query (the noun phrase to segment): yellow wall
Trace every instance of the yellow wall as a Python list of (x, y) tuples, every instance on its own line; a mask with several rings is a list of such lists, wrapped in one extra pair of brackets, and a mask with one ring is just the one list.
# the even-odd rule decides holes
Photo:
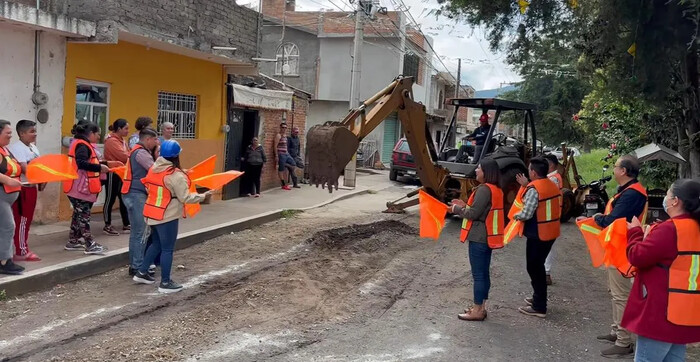
[(110, 123), (119, 118), (125, 118), (132, 124), (138, 116), (148, 116), (157, 120), (157, 99), (158, 91), (164, 91), (198, 95), (197, 113), (197, 139), (223, 139), (224, 135), (221, 130), (225, 115), (225, 73), (222, 65), (166, 52), (127, 42), (120, 42), (116, 44), (67, 43), (66, 78), (64, 93), (64, 116), (62, 124), (63, 135), (70, 135), (70, 130), (75, 120), (75, 90), (77, 79), (97, 81), (110, 84), (109, 117)]
[[(67, 43), (67, 49), (62, 130), (63, 136), (70, 136), (70, 131), (75, 121), (76, 79), (110, 83), (109, 108), (109, 124), (118, 118), (128, 119), (133, 133), (133, 122), (140, 116), (150, 116), (156, 123), (157, 117), (157, 99), (159, 90), (194, 95), (198, 96), (197, 111), (196, 139), (180, 141), (183, 147), (182, 159), (184, 168), (190, 166), (213, 154), (217, 154), (217, 170), (222, 170), (224, 161), (224, 140), (225, 134), (221, 132), (221, 126), (225, 124), (226, 108), (225, 86), (227, 75), (222, 65), (154, 49), (148, 49), (144, 46), (126, 42), (116, 44)], [(70, 218), (71, 211), (66, 198), (62, 196), (59, 208), (59, 219)], [(101, 211), (101, 207), (96, 207), (93, 212)]]

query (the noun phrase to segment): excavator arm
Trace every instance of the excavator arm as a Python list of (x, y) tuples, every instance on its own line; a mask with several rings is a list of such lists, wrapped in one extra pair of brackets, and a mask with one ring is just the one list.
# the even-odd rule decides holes
[(449, 171), (436, 164), (437, 154), (429, 132), (427, 130), (425, 106), (414, 101), (412, 91), (413, 79), (409, 77), (399, 77), (387, 87), (366, 101), (356, 109), (351, 110), (342, 122), (330, 122), (312, 127), (307, 134), (307, 165), (311, 183), (317, 186), (328, 187), (329, 192), (338, 187), (338, 178), (357, 150), (360, 141), (379, 125), (393, 112), (397, 112), (416, 165), (416, 171), (424, 188), (435, 195), (440, 195)]

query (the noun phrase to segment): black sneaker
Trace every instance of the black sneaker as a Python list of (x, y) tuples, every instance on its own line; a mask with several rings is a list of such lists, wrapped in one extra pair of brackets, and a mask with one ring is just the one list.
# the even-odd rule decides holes
[(114, 236), (118, 236), (121, 234), (115, 230), (114, 229), (111, 225), (107, 225), (103, 228), (103, 232), (107, 235)]
[(70, 241), (64, 246), (64, 250), (71, 251), (85, 251), (85, 245), (79, 242), (70, 242)]
[(92, 243), (92, 244), (86, 247), (84, 253), (87, 255), (103, 255), (107, 250), (108, 252), (108, 248), (99, 244), (95, 242)]
[(605, 358), (616, 359), (626, 359), (634, 357), (634, 348), (632, 344), (625, 347), (616, 345), (615, 345), (605, 350), (601, 351), (601, 356)]
[(138, 271), (136, 271), (136, 272), (132, 279), (135, 282), (141, 284), (146, 284), (150, 285), (155, 283), (155, 279), (147, 274), (144, 274)]
[(138, 270), (131, 267), (128, 268), (128, 273), (129, 277), (133, 277), (135, 274), (136, 276), (136, 274)]
[(12, 260), (13, 259), (8, 259), (4, 265), (0, 264), (0, 274), (16, 275), (20, 275), (25, 269), (25, 268), (19, 265), (15, 264)]
[(158, 291), (161, 293), (174, 293), (179, 291), (183, 289), (183, 286), (171, 280), (165, 283), (161, 282), (159, 286)]
[(600, 335), (596, 337), (597, 340), (601, 342), (614, 344), (617, 340), (617, 335), (615, 334), (606, 334), (604, 335)]
[(533, 316), (541, 318), (545, 318), (546, 316), (546, 311), (545, 313), (534, 310), (531, 306), (527, 306), (529, 307), (521, 307), (517, 310), (522, 313), (526, 315)]

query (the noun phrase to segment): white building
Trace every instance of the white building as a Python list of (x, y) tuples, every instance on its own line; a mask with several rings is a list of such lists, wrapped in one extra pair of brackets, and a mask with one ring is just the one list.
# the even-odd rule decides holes
[[(96, 25), (91, 22), (49, 13), (32, 7), (8, 1), (0, 0), (0, 118), (11, 122), (13, 129), (17, 122), (24, 119), (36, 121), (38, 133), (37, 146), (42, 154), (61, 153), (61, 124), (63, 116), (66, 51), (66, 39), (86, 39), (95, 35)], [(52, 183), (39, 197), (37, 210), (42, 210), (34, 217), (38, 221), (51, 221), (57, 218), (60, 191), (58, 183)], [(18, 140), (16, 133), (13, 137), (13, 142)]]

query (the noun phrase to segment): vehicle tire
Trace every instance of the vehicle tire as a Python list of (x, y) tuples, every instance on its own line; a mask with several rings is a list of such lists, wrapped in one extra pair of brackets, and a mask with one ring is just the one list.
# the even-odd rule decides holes
[(397, 176), (398, 178), (397, 171), (393, 169), (392, 169), (391, 168), (389, 177), (390, 181), (397, 181)]
[(501, 171), (501, 185), (500, 185), (504, 195), (504, 210), (506, 215), (508, 214), (518, 192), (520, 188), (520, 184), (518, 184), (516, 180), (516, 176), (521, 173), (526, 174), (526, 170), (519, 166), (511, 165)]
[(574, 215), (576, 210), (575, 199), (574, 193), (570, 190), (565, 188), (561, 190), (562, 194), (562, 212), (560, 220), (563, 223), (568, 222)]

